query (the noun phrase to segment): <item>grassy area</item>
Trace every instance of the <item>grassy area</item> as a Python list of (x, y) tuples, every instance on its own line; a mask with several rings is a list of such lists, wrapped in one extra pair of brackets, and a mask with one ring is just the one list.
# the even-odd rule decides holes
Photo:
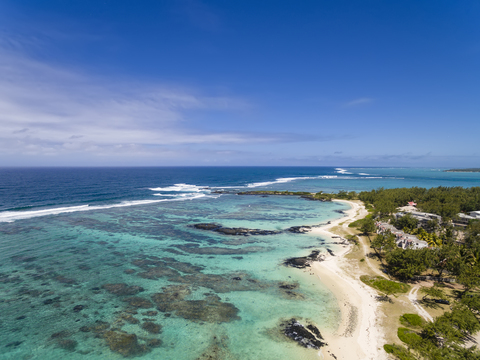
[(420, 336), (412, 330), (407, 328), (400, 327), (399, 329), (398, 327), (397, 335), (399, 339), (403, 342), (408, 345), (414, 345), (414, 344), (419, 342), (422, 340)]
[(407, 326), (418, 327), (422, 326), (424, 323), (424, 321), (419, 315), (415, 314), (404, 314), (400, 317), (400, 321), (403, 325)]
[(397, 345), (393, 344), (387, 344), (385, 345), (384, 346), (384, 350), (389, 354), (391, 354), (397, 357), (398, 359), (403, 360), (415, 360), (415, 358), (402, 346)]
[(349, 224), (348, 227), (355, 228), (360, 228), (363, 224), (366, 218), (367, 219), (374, 217), (372, 216), (374, 215), (371, 214), (367, 215), (363, 218), (355, 221)]
[(374, 276), (362, 275), (360, 278), (361, 281), (370, 286), (387, 295), (401, 293), (405, 293), (409, 291), (410, 285), (389, 280), (383, 278), (378, 276)]

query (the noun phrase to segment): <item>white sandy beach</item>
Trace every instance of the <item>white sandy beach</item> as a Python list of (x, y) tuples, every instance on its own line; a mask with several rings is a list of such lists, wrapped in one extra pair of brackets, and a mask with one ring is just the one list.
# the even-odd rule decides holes
[[(387, 355), (383, 349), (384, 342), (383, 333), (379, 323), (381, 315), (378, 304), (375, 298), (376, 292), (361, 282), (356, 271), (349, 266), (348, 261), (343, 257), (351, 248), (351, 244), (335, 256), (328, 256), (325, 261), (312, 263), (312, 269), (314, 273), (320, 280), (337, 298), (342, 314), (342, 320), (337, 330), (332, 334), (327, 333), (323, 334), (328, 345), (320, 351), (324, 359), (352, 360), (357, 359), (387, 359)], [(358, 203), (347, 201), (341, 201), (348, 203), (352, 208), (346, 211), (347, 216), (331, 222), (328, 226), (313, 229), (312, 232), (322, 235), (333, 236), (329, 229), (342, 223), (345, 227), (351, 222), (366, 215), (365, 207)]]

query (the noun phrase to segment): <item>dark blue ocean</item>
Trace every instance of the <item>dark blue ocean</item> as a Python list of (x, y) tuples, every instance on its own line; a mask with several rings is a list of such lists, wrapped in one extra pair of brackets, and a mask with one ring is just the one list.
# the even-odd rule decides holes
[[(341, 216), (346, 204), (314, 202), (294, 197), (237, 196), (234, 191), (269, 189), (318, 192), (357, 191), (379, 188), (454, 186), (480, 186), (480, 173), (448, 173), (440, 169), (269, 167), (173, 167), (169, 168), (76, 168), (0, 169), (0, 359), (122, 359), (125, 355), (149, 359), (318, 359), (316, 350), (302, 348), (285, 338), (279, 330), (279, 324), (286, 319), (296, 318), (315, 324), (323, 331), (334, 331), (340, 318), (339, 308), (332, 294), (307, 272), (285, 267), (282, 262), (289, 257), (307, 255), (313, 250), (339, 249), (330, 238), (284, 232), (273, 235), (231, 236), (194, 228), (195, 223), (214, 222), (224, 226), (281, 231), (293, 226), (322, 224)], [(217, 194), (216, 190), (228, 190), (232, 194)]]

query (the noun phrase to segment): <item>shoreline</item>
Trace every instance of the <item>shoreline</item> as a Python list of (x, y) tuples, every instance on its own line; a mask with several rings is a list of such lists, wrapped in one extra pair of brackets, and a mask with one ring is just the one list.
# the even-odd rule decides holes
[[(336, 297), (341, 313), (341, 321), (336, 331), (323, 334), (328, 345), (320, 349), (319, 356), (324, 359), (350, 360), (357, 359), (387, 359), (387, 354), (383, 351), (384, 339), (383, 332), (379, 324), (380, 315), (378, 303), (375, 299), (377, 295), (374, 289), (369, 288), (358, 279), (359, 274), (348, 262), (344, 257), (352, 248), (351, 244), (332, 256), (328, 256), (324, 261), (312, 263), (312, 272)], [(329, 230), (341, 224), (345, 228), (352, 222), (365, 216), (367, 212), (364, 206), (356, 202), (344, 200), (333, 200), (349, 204), (352, 208), (346, 211), (347, 216), (333, 221), (328, 225), (313, 229), (311, 232), (319, 235), (338, 236)]]

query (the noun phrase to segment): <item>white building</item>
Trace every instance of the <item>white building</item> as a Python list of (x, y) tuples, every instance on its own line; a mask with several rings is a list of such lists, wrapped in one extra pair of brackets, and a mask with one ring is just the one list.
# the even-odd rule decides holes
[(473, 211), (469, 213), (471, 217), (475, 218), (476, 219), (480, 219), (480, 211)]
[(410, 213), (412, 217), (418, 220), (420, 224), (425, 225), (429, 222), (427, 221), (436, 220), (440, 225), (442, 222), (442, 217), (438, 215), (434, 214), (421, 212), (414, 211), (410, 212), (401, 212), (397, 213), (394, 215), (396, 219), (398, 219)]
[(416, 236), (409, 234), (397, 229), (393, 226), (387, 223), (379, 222), (376, 223), (377, 229), (377, 233), (382, 234), (388, 233), (392, 233), (396, 237), (395, 242), (397, 246), (403, 249), (409, 248), (414, 249), (420, 249), (428, 247), (428, 243), (426, 241), (418, 239)]

